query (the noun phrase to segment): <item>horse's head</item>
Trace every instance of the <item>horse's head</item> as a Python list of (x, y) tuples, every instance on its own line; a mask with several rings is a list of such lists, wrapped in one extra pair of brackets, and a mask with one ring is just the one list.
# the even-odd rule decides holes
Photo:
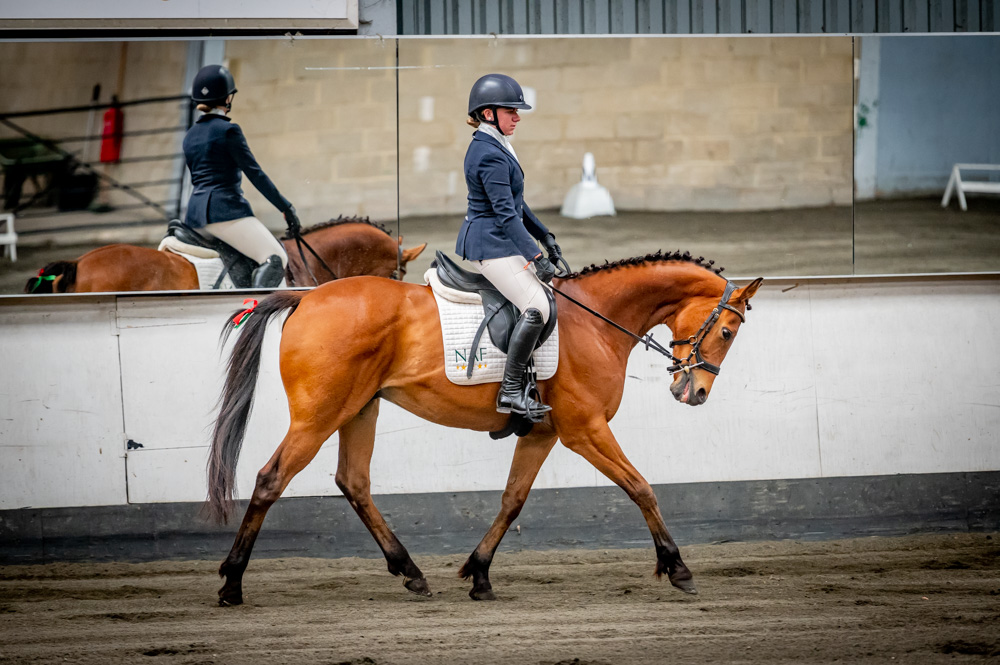
[(399, 268), (393, 270), (392, 277), (399, 280), (403, 280), (406, 274), (406, 269), (407, 263), (417, 258), (423, 252), (427, 245), (426, 243), (406, 249), (401, 248), (403, 239), (401, 235), (397, 241), (398, 253), (398, 260)]
[(670, 391), (678, 401), (694, 406), (704, 403), (708, 397), (720, 367), (732, 344), (745, 317), (749, 299), (756, 293), (764, 278), (758, 278), (742, 288), (737, 288), (729, 281), (722, 297), (693, 297), (677, 314), (673, 323), (674, 338), (672, 351), (678, 361)]

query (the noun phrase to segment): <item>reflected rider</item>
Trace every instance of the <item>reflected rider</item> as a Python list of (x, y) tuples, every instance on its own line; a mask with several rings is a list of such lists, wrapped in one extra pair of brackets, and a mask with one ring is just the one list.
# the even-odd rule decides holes
[(294, 207), (278, 190), (256, 161), (239, 126), (228, 117), (237, 88), (229, 70), (221, 65), (209, 65), (201, 69), (194, 78), (191, 94), (192, 99), (204, 114), (188, 131), (183, 142), (183, 149), (190, 172), (193, 190), (189, 200), (184, 224), (205, 236), (218, 238), (260, 265), (252, 273), (252, 286), (268, 288), (283, 285), (288, 258), (280, 242), (255, 216), (241, 189), (242, 173), (246, 174), (251, 182), (284, 216), (290, 233), (294, 234), (300, 227)]
[(551, 313), (543, 282), (550, 282), (556, 272), (552, 262), (542, 254), (535, 241), (541, 241), (554, 261), (562, 254), (555, 237), (537, 218), (523, 201), (524, 175), (510, 140), (520, 119), (519, 111), (532, 108), (525, 102), (521, 87), (513, 78), (500, 74), (489, 74), (477, 80), (470, 92), (467, 122), (476, 128), (465, 158), (464, 167), (468, 193), (468, 211), (458, 236), (456, 252), (475, 266), (521, 313), (511, 335), (504, 374), (497, 399), (497, 412), (516, 413), (537, 420), (552, 408), (528, 396), (525, 388), (527, 384), (526, 366)]

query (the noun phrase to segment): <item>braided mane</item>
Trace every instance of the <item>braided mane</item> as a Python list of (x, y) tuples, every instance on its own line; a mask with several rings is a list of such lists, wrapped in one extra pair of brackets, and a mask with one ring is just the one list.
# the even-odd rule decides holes
[(666, 261), (683, 261), (688, 262), (720, 275), (724, 271), (723, 267), (714, 267), (715, 262), (701, 257), (693, 258), (690, 252), (683, 252), (679, 251), (663, 253), (661, 249), (656, 252), (639, 257), (623, 259), (615, 262), (606, 262), (601, 265), (593, 264), (577, 272), (562, 276), (562, 279), (575, 279), (599, 272), (626, 267)]
[[(322, 222), (312, 226), (303, 228), (301, 232), (303, 236), (314, 232), (336, 226), (355, 223), (368, 225), (384, 232), (391, 237), (392, 232), (380, 222), (371, 221), (368, 216), (362, 217), (338, 215), (337, 219), (331, 219), (326, 222)], [(289, 239), (292, 237), (286, 232), (281, 239), (285, 240)]]

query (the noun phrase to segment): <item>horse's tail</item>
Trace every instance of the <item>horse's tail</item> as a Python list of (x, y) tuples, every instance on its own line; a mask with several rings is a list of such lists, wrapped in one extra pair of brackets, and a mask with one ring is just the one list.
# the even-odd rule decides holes
[[(299, 304), (303, 293), (278, 291), (268, 296), (253, 309), (253, 315), (245, 318), (241, 325), (241, 334), (234, 347), (228, 363), (227, 375), (220, 400), (219, 413), (214, 429), (208, 464), (208, 494), (204, 512), (210, 520), (226, 523), (232, 511), (235, 492), (235, 471), (249, 418), (252, 410), (264, 336), (268, 322), (276, 315), (285, 310), (294, 310)], [(220, 338), (223, 345), (234, 328), (231, 317), (223, 328)]]
[(29, 279), (24, 287), (24, 293), (32, 294), (55, 293), (65, 293), (75, 284), (77, 272), (77, 261), (56, 261), (48, 264), (39, 271), (38, 275)]

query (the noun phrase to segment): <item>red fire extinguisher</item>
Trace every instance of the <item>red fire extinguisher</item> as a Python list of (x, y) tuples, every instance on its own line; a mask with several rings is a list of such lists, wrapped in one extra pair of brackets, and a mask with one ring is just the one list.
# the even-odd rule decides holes
[(122, 110), (117, 104), (117, 98), (113, 98), (113, 105), (107, 109), (103, 116), (103, 125), (100, 155), (100, 163), (115, 163), (120, 160), (124, 118)]

